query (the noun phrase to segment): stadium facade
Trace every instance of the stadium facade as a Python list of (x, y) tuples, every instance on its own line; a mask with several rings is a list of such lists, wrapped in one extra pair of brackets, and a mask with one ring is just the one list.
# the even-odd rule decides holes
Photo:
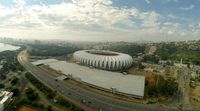
[(100, 50), (82, 50), (80, 51), (75, 52), (73, 56), (76, 61), (81, 64), (86, 65), (90, 67), (92, 67), (107, 70), (113, 70), (113, 71), (126, 69), (130, 67), (132, 64), (133, 60), (131, 56), (127, 54), (110, 51)]

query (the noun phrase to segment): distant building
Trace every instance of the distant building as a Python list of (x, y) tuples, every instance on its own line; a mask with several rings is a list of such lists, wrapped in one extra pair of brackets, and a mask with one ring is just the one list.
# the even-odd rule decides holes
[(4, 65), (2, 64), (6, 63), (6, 60), (4, 59), (0, 61), (0, 65)]
[(158, 63), (160, 65), (174, 65), (174, 62), (170, 60), (159, 60)]
[(163, 66), (155, 64), (146, 63), (142, 63), (142, 64), (145, 68), (144, 67), (144, 71), (151, 72), (157, 72), (163, 74), (164, 73), (164, 69)]
[(175, 63), (174, 62), (174, 66), (181, 67), (187, 67), (187, 64)]
[(145, 49), (145, 54), (148, 55), (153, 55), (156, 51), (157, 50), (156, 46), (147, 46), (146, 51)]
[(3, 111), (4, 110), (4, 106), (5, 102), (9, 100), (12, 96), (14, 94), (12, 92), (4, 91), (0, 91), (0, 111)]

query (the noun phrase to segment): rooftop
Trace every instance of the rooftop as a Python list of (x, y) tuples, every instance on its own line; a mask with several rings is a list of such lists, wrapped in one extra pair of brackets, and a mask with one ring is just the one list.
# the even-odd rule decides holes
[[(114, 72), (96, 69), (83, 66), (73, 63), (69, 63), (65, 61), (57, 61), (53, 62), (45, 62), (44, 64), (48, 66), (53, 69), (63, 73), (63, 74), (70, 75), (74, 78), (83, 82), (105, 89), (110, 89), (108, 90), (114, 89), (118, 92), (129, 95), (133, 95), (133, 96), (142, 98), (144, 96), (145, 78), (144, 76), (128, 75), (123, 75), (123, 74), (118, 72)], [(42, 62), (40, 61), (36, 61), (40, 63)], [(44, 61), (49, 61), (47, 60), (41, 60)]]
[(5, 103), (12, 95), (12, 92), (4, 91), (0, 91), (0, 105)]

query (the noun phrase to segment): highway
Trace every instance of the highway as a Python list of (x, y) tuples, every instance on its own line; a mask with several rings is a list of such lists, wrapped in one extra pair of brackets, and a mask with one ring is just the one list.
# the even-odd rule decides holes
[[(87, 91), (87, 90), (77, 86), (72, 85), (62, 81), (55, 81), (55, 78), (51, 76), (36, 66), (32, 65), (28, 60), (28, 55), (27, 57), (26, 51), (22, 51), (18, 56), (18, 60), (22, 66), (34, 76), (38, 79), (44, 84), (52, 89), (56, 91), (67, 99), (67, 100), (80, 107), (87, 111), (162, 111), (164, 110), (159, 110), (160, 105), (159, 104), (153, 105), (146, 105), (129, 102), (121, 100), (106, 96), (98, 94), (93, 92)], [(165, 110), (163, 111), (177, 111), (177, 109), (173, 109), (165, 108)]]

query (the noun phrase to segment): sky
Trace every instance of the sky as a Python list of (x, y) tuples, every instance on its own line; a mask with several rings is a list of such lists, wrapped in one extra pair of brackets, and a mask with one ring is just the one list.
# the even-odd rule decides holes
[(0, 0), (0, 37), (9, 37), (27, 39), (57, 39), (64, 40), (87, 41), (129, 41), (133, 42), (138, 41), (170, 41), (189, 40), (200, 39), (200, 0)]

